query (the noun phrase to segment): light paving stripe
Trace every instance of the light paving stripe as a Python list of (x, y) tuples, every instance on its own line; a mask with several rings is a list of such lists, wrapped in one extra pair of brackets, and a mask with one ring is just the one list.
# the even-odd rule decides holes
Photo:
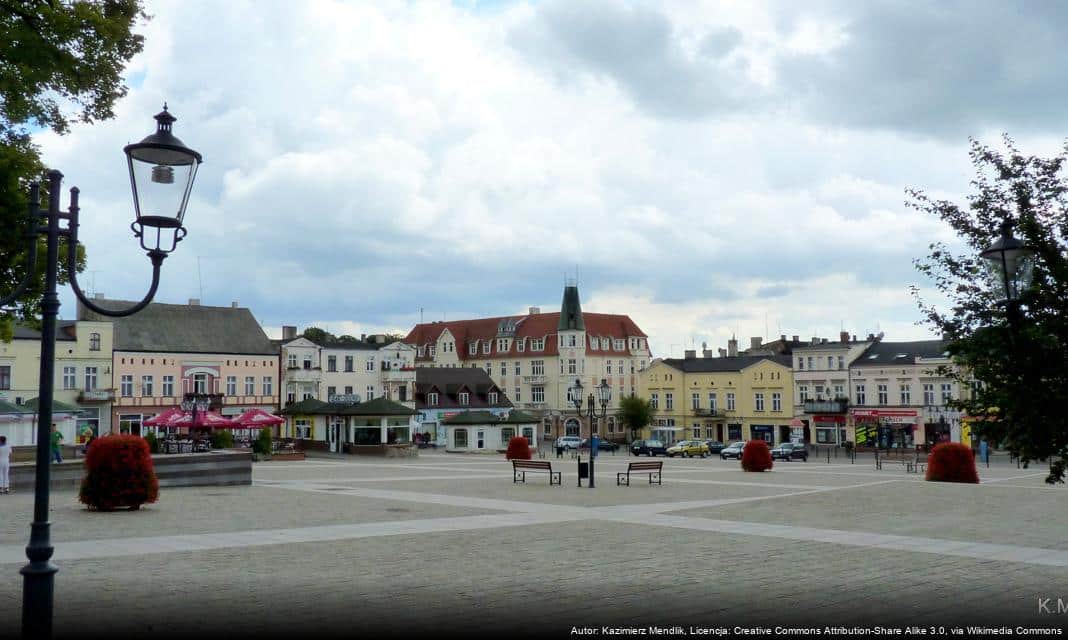
[(610, 517), (613, 521), (724, 533), (736, 535), (768, 537), (800, 541), (812, 541), (851, 546), (971, 558), (975, 559), (1025, 563), (1044, 566), (1059, 567), (1068, 567), (1068, 551), (1008, 545), (862, 532), (736, 521), (715, 520), (680, 516), (660, 516), (654, 519), (616, 515)]
[[(439, 532), (462, 531), (556, 523), (578, 519), (576, 514), (511, 513), (504, 514), (338, 525), (272, 530), (258, 530), (227, 533), (211, 533), (169, 536), (76, 541), (58, 543), (53, 560), (64, 561), (152, 554), (164, 552), (180, 553), (293, 543), (324, 542), (396, 535), (414, 535)], [(26, 563), (25, 547), (21, 545), (0, 545), (0, 564)]]
[(257, 479), (254, 484), (262, 486), (280, 486), (295, 482), (334, 484), (373, 482), (415, 481), (428, 480), (473, 480), (500, 479), (500, 474), (495, 474), (484, 473), (476, 475), (437, 475), (415, 476), (375, 477), (368, 477), (364, 478), (354, 477), (328, 478), (302, 478), (298, 480)]
[(705, 480), (689, 479), (672, 479), (669, 483), (724, 485), (733, 486), (762, 487), (790, 489), (803, 489), (808, 490), (837, 489), (842, 487), (832, 487), (824, 485), (809, 485), (756, 482), (728, 481)]
[(1032, 473), (1023, 475), (1019, 475), (1001, 478), (997, 478), (988, 480), (981, 480), (981, 484), (983, 483), (988, 484), (1012, 480), (1042, 476), (1047, 476), (1049, 472), (1041, 472), (1039, 473)]

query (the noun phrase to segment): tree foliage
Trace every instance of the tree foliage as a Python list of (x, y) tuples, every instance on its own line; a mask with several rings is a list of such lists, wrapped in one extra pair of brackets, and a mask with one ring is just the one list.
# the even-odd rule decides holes
[[(963, 253), (955, 253), (946, 243), (931, 243), (929, 257), (915, 261), (919, 271), (929, 277), (952, 306), (945, 311), (923, 301), (916, 286), (912, 289), (928, 325), (940, 332), (949, 342), (949, 352), (957, 366), (942, 370), (961, 385), (963, 399), (953, 403), (969, 416), (979, 418), (974, 424), (978, 434), (1003, 445), (1025, 463), (1050, 459), (1049, 483), (1063, 482), (1068, 451), (1068, 428), (1063, 417), (1063, 407), (1068, 397), (1068, 181), (1064, 173), (1068, 147), (1049, 159), (1022, 155), (1009, 137), (1004, 137), (1004, 153), (973, 140), (969, 154), (977, 174), (966, 206), (932, 198), (918, 190), (909, 190), (911, 207), (939, 217), (954, 229), (963, 242)], [(978, 254), (998, 237), (1003, 221), (1011, 221), (1016, 236), (1035, 249), (1036, 257), (1032, 286), (1022, 294), (1018, 305), (999, 304), (998, 294), (986, 277)]]
[(651, 423), (655, 410), (652, 405), (651, 401), (632, 395), (622, 397), (620, 401), (619, 415), (622, 423), (628, 427), (632, 434), (640, 430)]
[[(0, 228), (6, 232), (0, 235), (0, 293), (10, 293), (25, 274), (27, 264), (26, 239), (21, 231), (28, 227), (28, 187), (32, 181), (44, 182), (45, 167), (30, 136), (31, 128), (48, 129), (64, 135), (73, 121), (89, 123), (113, 117), (113, 104), (127, 92), (120, 75), (128, 61), (143, 49), (143, 37), (132, 32), (137, 21), (146, 18), (140, 0), (0, 0)], [(12, 319), (33, 322), (40, 313), (40, 294), (44, 278), (44, 246), (41, 240), (35, 285), (7, 312), (0, 311), (0, 338), (10, 339)], [(61, 245), (60, 282), (65, 282), (65, 246)], [(84, 267), (84, 255), (79, 249), (78, 270)], [(42, 204), (47, 202), (46, 184), (42, 184)]]

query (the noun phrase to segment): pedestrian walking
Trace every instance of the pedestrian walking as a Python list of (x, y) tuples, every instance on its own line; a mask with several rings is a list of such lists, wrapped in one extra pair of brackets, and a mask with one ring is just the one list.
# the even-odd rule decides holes
[(0, 493), (6, 494), (10, 493), (9, 476), (10, 470), (11, 448), (7, 443), (7, 437), (0, 434)]
[(51, 451), (54, 462), (62, 463), (61, 448), (61, 444), (64, 439), (62, 434), (58, 431), (55, 422), (51, 426)]

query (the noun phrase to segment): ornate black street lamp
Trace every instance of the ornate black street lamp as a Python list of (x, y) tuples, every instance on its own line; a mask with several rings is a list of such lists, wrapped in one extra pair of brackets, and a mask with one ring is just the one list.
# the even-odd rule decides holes
[[(598, 418), (602, 420), (607, 416), (607, 406), (611, 399), (611, 389), (606, 380), (602, 379), (601, 384), (596, 387), (600, 408), (600, 414), (596, 410), (595, 405), (597, 404), (593, 392), (587, 396), (587, 416), (590, 426), (590, 434), (589, 487), (595, 489), (594, 462), (599, 444), (599, 436), (595, 425)], [(573, 402), (577, 412), (581, 416), (583, 386), (577, 378), (571, 389)]]
[(40, 210), (40, 184), (31, 183), (28, 227), (25, 234), (28, 255), (26, 275), (12, 294), (0, 300), (0, 307), (10, 305), (30, 287), (36, 273), (38, 235), (46, 238), (46, 282), (41, 304), (42, 310), (38, 435), (36, 456), (34, 518), (26, 554), (30, 562), (19, 571), (24, 577), (22, 617), (22, 633), (25, 638), (52, 636), (54, 576), (58, 569), (50, 560), (54, 551), (50, 541), (50, 525), (48, 521), (50, 478), (50, 429), (52, 418), (56, 321), (60, 304), (57, 291), (60, 237), (67, 239), (66, 265), (69, 281), (78, 300), (95, 313), (113, 317), (129, 316), (141, 310), (151, 302), (158, 287), (162, 262), (186, 233), (183, 221), (191, 187), (202, 158), (199, 153), (186, 147), (170, 131), (175, 118), (165, 109), (156, 115), (157, 131), (140, 142), (126, 146), (136, 217), (131, 227), (153, 265), (152, 281), (148, 292), (139, 303), (122, 310), (105, 309), (95, 305), (81, 289), (77, 280), (76, 262), (79, 222), (78, 187), (71, 188), (68, 212), (60, 212), (61, 171), (49, 171), (49, 202), (47, 210)]
[(1017, 322), (1021, 294), (1029, 288), (1031, 284), (1035, 259), (1034, 249), (1012, 235), (1012, 222), (1007, 220), (1001, 225), (1001, 236), (980, 254), (985, 264), (990, 282), (997, 292), (999, 302), (1006, 305), (1010, 324)]
[(191, 413), (190, 428), (190, 433), (192, 433), (192, 429), (196, 428), (198, 413), (205, 413), (211, 408), (211, 396), (207, 394), (198, 392), (184, 394), (184, 398), (179, 404), (180, 408), (184, 411)]

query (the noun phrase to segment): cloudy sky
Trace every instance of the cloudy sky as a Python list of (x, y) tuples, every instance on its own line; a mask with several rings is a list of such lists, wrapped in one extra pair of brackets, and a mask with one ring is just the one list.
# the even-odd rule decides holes
[[(584, 310), (628, 314), (650, 335), (655, 356), (679, 355), (692, 345), (724, 346), (729, 337), (885, 332), (888, 340), (929, 337), (907, 287), (926, 284), (911, 264), (934, 240), (954, 241), (942, 223), (904, 206), (908, 186), (962, 202), (969, 188), (968, 136), (994, 144), (1008, 131), (1026, 153), (1053, 153), (1068, 135), (1063, 44), (1068, 34), (1068, 5), (1057, 2), (712, 2), (536, 1), (376, 2), (149, 1), (145, 51), (126, 70), (131, 89), (112, 121), (75, 129), (67, 137), (37, 134), (46, 162), (82, 190), (82, 236), (90, 258), (81, 282), (110, 297), (139, 298), (148, 284), (148, 262), (129, 235), (132, 206), (121, 147), (148, 134), (164, 100), (178, 118), (174, 133), (205, 157), (187, 213), (188, 237), (166, 263), (157, 302), (247, 305), (272, 336), (284, 324), (317, 325), (338, 333), (405, 332), (417, 321), (525, 313), (529, 306), (558, 309), (565, 278), (577, 276)], [(73, 316), (73, 295), (67, 291), (62, 315)]]

